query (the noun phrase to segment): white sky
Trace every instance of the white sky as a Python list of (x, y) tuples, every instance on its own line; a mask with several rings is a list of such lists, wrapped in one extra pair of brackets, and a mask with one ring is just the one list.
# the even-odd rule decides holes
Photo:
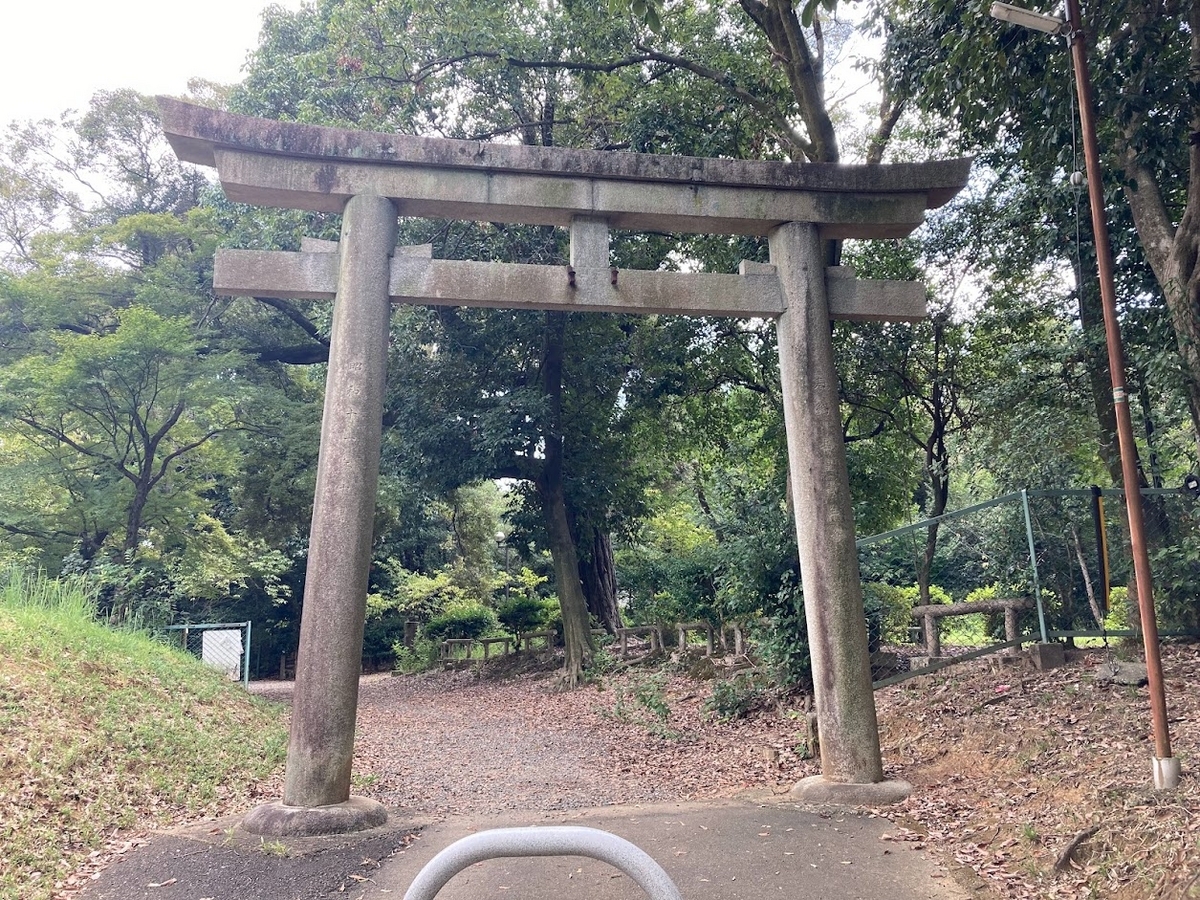
[[(202, 0), (192, 3), (151, 0), (4, 0), (0, 20), (0, 127), (16, 119), (56, 118), (66, 108), (84, 109), (94, 91), (129, 87), (147, 94), (183, 94), (188, 78), (201, 77), (223, 84), (241, 80), (240, 70), (249, 51), (257, 44), (261, 10), (269, 4), (266, 0)], [(278, 0), (279, 5), (292, 9), (300, 7), (300, 0)]]

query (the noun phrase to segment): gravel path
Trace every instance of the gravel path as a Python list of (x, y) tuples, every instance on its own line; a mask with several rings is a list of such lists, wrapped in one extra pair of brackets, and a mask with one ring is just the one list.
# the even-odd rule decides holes
[[(682, 679), (660, 679), (632, 672), (572, 692), (555, 691), (553, 679), (544, 674), (481, 681), (466, 671), (402, 677), (372, 674), (361, 679), (353, 790), (389, 805), (435, 816), (572, 809), (624, 803), (688, 800), (735, 795), (750, 789), (785, 791), (799, 778), (817, 771), (814, 763), (796, 759), (797, 722), (771, 713), (732, 724), (701, 722), (708, 687)], [(254, 685), (254, 691), (279, 700), (290, 699), (290, 684), (265, 682)], [(664, 719), (653, 713), (638, 695), (668, 703), (671, 713)]]

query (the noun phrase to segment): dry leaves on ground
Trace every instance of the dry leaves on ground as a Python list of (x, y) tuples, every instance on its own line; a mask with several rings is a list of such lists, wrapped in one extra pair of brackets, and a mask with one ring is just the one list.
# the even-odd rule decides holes
[[(878, 811), (897, 824), (888, 838), (920, 845), (983, 895), (998, 898), (1200, 898), (1200, 819), (1196, 814), (1200, 785), (1188, 768), (1200, 755), (1200, 650), (1192, 645), (1166, 647), (1164, 657), (1174, 751), (1184, 762), (1184, 780), (1178, 791), (1154, 792), (1150, 785), (1149, 709), (1146, 689), (1097, 684), (1093, 672), (1108, 657), (1102, 650), (1085, 654), (1063, 669), (1041, 672), (977, 660), (876, 693), (887, 774), (912, 781), (914, 794), (901, 805)], [(543, 672), (496, 680), (468, 670), (410, 677), (366, 676), (361, 688), (354, 788), (391, 806), (437, 815), (553, 810), (621, 803), (713, 798), (751, 791), (783, 793), (798, 779), (819, 771), (814, 761), (802, 759), (804, 723), (798, 712), (774, 705), (731, 723), (714, 722), (703, 709), (713, 683), (635, 669), (571, 692), (556, 691), (553, 675)]]

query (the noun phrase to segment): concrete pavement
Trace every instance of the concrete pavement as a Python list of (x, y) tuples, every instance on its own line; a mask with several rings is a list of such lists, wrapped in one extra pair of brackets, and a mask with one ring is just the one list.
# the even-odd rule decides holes
[[(830, 900), (960, 900), (972, 896), (917, 849), (882, 837), (896, 828), (886, 820), (840, 807), (806, 807), (774, 798), (604, 808), (423, 823), (394, 814), (387, 826), (356, 835), (288, 841), (283, 845), (214, 825), (155, 835), (149, 844), (108, 869), (82, 896), (96, 900), (313, 900), (324, 897), (401, 899), (419, 871), (435, 854), (462, 837), (492, 827), (580, 825), (611, 832), (636, 844), (668, 872), (685, 900), (762, 900), (773, 897)], [(500, 858), (473, 865), (450, 880), (437, 896), (441, 900), (574, 900), (636, 900), (647, 895), (629, 878), (607, 864), (580, 857)]]

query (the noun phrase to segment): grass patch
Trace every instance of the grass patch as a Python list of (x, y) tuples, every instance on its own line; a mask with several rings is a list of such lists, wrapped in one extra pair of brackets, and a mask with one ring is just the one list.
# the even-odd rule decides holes
[(965, 647), (982, 647), (994, 642), (988, 633), (986, 617), (980, 613), (971, 613), (963, 615), (947, 617), (942, 620), (941, 642), (947, 645)]
[(48, 899), (57, 883), (87, 855), (120, 830), (221, 814), (250, 804), (285, 757), (286, 739), (281, 710), (255, 698), (191, 656), (134, 631), (113, 629), (95, 621), (93, 601), (81, 583), (0, 572), (0, 842), (6, 849), (0, 860), (0, 898)]

